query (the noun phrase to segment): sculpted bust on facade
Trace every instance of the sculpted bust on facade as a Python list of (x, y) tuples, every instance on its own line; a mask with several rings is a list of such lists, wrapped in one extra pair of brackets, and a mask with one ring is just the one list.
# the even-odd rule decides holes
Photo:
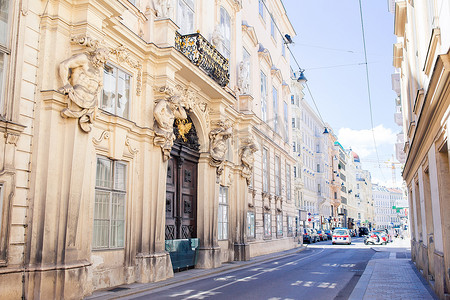
[(241, 163), (242, 169), (241, 174), (246, 180), (248, 185), (249, 184), (252, 176), (254, 161), (254, 153), (258, 150), (257, 146), (253, 140), (249, 140), (241, 149)]
[(153, 115), (155, 120), (154, 127), (155, 135), (154, 144), (161, 147), (163, 154), (163, 160), (166, 161), (170, 158), (170, 154), (175, 138), (176, 138), (173, 129), (175, 119), (182, 120), (187, 119), (187, 114), (184, 108), (182, 107), (181, 94), (176, 92), (175, 93), (163, 87), (159, 91), (164, 91), (170, 95), (165, 98), (157, 100), (158, 101), (154, 109)]
[(78, 118), (81, 129), (85, 132), (90, 132), (94, 116), (95, 108), (97, 107), (98, 95), (102, 89), (103, 83), (103, 67), (109, 55), (109, 50), (102, 47), (96, 47), (91, 51), (75, 55), (62, 62), (59, 67), (59, 74), (63, 84), (59, 91), (67, 95), (70, 100), (69, 107), (62, 110), (61, 115), (66, 118)]
[(217, 173), (220, 175), (222, 171), (222, 164), (224, 160), (227, 149), (227, 140), (231, 137), (232, 133), (232, 126), (227, 122), (220, 121), (218, 124), (219, 128), (214, 129), (209, 133), (210, 145), (210, 154), (211, 156), (210, 165), (217, 168)]

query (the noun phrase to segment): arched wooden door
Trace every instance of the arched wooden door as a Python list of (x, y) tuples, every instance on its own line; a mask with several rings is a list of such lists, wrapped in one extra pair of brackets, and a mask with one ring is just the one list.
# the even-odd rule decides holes
[(199, 148), (198, 139), (195, 128), (189, 116), (187, 120), (181, 123), (182, 129), (189, 125), (189, 131), (181, 136), (179, 132), (180, 121), (176, 121), (174, 128), (174, 132), (177, 138), (171, 152), (171, 157), (168, 163), (166, 191), (166, 216), (165, 239), (168, 240), (194, 238), (197, 236), (196, 228), (197, 222), (197, 196), (198, 172), (197, 168), (199, 155)]

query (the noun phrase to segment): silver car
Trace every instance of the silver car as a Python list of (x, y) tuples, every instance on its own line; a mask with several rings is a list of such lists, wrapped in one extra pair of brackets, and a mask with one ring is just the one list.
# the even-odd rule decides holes
[(333, 231), (332, 238), (332, 244), (346, 244), (350, 245), (351, 243), (351, 235), (348, 229), (336, 229)]

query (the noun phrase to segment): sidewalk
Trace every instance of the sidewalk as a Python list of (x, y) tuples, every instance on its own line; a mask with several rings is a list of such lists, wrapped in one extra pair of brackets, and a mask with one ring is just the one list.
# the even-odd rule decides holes
[(212, 269), (191, 269), (186, 271), (175, 273), (173, 277), (163, 281), (142, 284), (138, 283), (123, 285), (105, 290), (95, 291), (92, 295), (84, 298), (90, 300), (94, 300), (117, 299), (122, 297), (129, 296), (154, 289), (170, 285), (182, 283), (185, 281), (205, 277), (226, 271), (244, 267), (250, 265), (279, 258), (300, 252), (306, 249), (306, 245), (300, 247), (280, 252), (273, 253), (252, 258), (248, 261), (235, 261), (228, 263), (224, 263), (221, 267)]
[(358, 300), (362, 299), (373, 300), (396, 299), (438, 299), (425, 280), (420, 275), (410, 258), (410, 239), (396, 239), (394, 242), (385, 246), (375, 247), (371, 248), (377, 252), (369, 262), (363, 274), (358, 282), (348, 300)]

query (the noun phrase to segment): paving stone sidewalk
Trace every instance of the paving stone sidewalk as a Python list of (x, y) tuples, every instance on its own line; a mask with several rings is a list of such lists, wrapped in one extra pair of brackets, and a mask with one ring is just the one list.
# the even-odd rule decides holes
[(389, 252), (389, 258), (375, 258), (380, 256), (375, 255), (369, 262), (363, 274), (358, 282), (348, 300), (369, 300), (402, 299), (408, 300), (411, 299), (438, 299), (426, 282), (420, 275), (409, 257), (410, 245), (409, 240), (398, 240), (386, 247), (372, 247), (376, 252)]

